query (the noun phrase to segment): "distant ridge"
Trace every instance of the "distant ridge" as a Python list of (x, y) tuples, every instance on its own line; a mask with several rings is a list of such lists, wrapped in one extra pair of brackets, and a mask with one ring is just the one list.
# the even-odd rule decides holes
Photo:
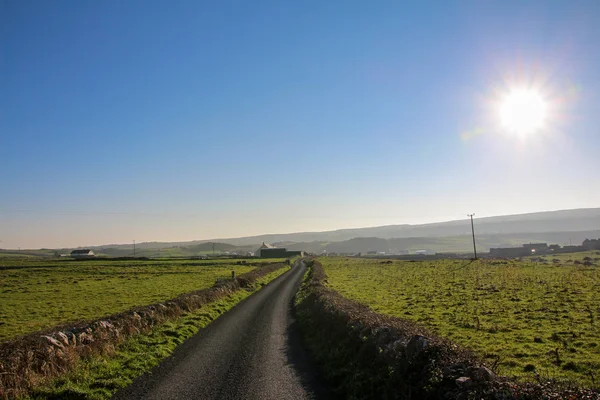
[[(354, 238), (375, 237), (385, 239), (419, 237), (436, 237), (457, 236), (470, 234), (470, 224), (466, 216), (464, 220), (460, 220), (414, 225), (405, 224), (349, 229), (344, 229), (321, 232), (307, 232), (280, 234), (272, 234), (235, 238), (224, 238), (210, 240), (239, 246), (267, 242), (305, 242), (320, 241), (329, 242), (349, 240)], [(508, 234), (591, 231), (600, 230), (600, 208), (579, 209), (551, 211), (479, 218), (475, 218), (475, 229), (478, 234)]]
[[(198, 254), (235, 252), (242, 254), (256, 250), (263, 241), (293, 250), (303, 250), (318, 253), (323, 251), (332, 252), (351, 252), (428, 249), (439, 252), (462, 252), (471, 250), (471, 233), (469, 220), (465, 218), (460, 220), (414, 225), (407, 224), (348, 229), (319, 232), (306, 232), (279, 234), (269, 234), (245, 237), (177, 242), (145, 242), (136, 244), (137, 255), (152, 257), (194, 256)], [(539, 241), (563, 245), (571, 243), (578, 244), (586, 238), (600, 238), (600, 208), (563, 210), (478, 218), (474, 219), (478, 246), (484, 251), (492, 247), (516, 246), (533, 241)], [(132, 244), (107, 244), (99, 246), (85, 246), (100, 254), (115, 256), (129, 256), (133, 254)], [(54, 250), (42, 248), (43, 252), (32, 250), (31, 255), (53, 254)], [(60, 254), (72, 249), (58, 249)]]

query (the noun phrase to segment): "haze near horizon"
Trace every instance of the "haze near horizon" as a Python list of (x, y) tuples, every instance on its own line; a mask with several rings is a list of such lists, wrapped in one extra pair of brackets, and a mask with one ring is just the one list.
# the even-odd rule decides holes
[(34, 2), (4, 1), (0, 3), (0, 147), (0, 248), (52, 248), (137, 241), (177, 241), (248, 236), (278, 232), (301, 232), (462, 219), (470, 211), (481, 217), (551, 210), (599, 207), (600, 135), (600, 53), (596, 47), (600, 32), (600, 2), (545, 1), (447, 2), (408, 5), (393, 2), (219, 3), (192, 2)]

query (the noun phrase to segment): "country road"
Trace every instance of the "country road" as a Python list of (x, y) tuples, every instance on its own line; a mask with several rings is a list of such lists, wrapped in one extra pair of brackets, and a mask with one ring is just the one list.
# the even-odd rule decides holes
[(314, 369), (302, 347), (298, 330), (294, 322), (291, 307), (293, 297), (299, 286), (307, 267), (300, 263), (279, 277), (223, 315), (177, 348), (173, 354), (149, 373), (138, 378), (129, 386), (116, 393), (113, 399), (182, 399), (314, 399), (329, 398), (324, 386), (320, 383)]

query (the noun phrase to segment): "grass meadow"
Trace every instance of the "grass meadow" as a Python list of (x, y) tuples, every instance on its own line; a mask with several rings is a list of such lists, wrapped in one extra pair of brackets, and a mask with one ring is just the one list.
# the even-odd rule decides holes
[(600, 381), (600, 266), (597, 260), (594, 265), (575, 264), (588, 254), (570, 254), (553, 263), (551, 257), (542, 262), (507, 260), (479, 260), (471, 263), (465, 260), (444, 260), (421, 262), (335, 258), (319, 258), (328, 276), (328, 285), (342, 295), (367, 305), (377, 312), (415, 321), (465, 347), (470, 348), (499, 373), (524, 379), (551, 378), (570, 381), (585, 386), (597, 386)]
[(181, 317), (154, 327), (150, 332), (133, 336), (117, 346), (114, 353), (109, 356), (94, 356), (80, 363), (70, 372), (57, 378), (49, 380), (44, 384), (34, 389), (26, 398), (37, 399), (89, 399), (102, 400), (110, 398), (115, 391), (130, 384), (137, 377), (149, 371), (173, 352), (175, 348), (224, 313), (274, 279), (290, 269), (282, 268), (266, 275), (255, 281), (252, 287), (237, 291), (229, 296), (207, 304), (197, 310), (185, 313)]
[(217, 279), (230, 278), (233, 269), (238, 275), (253, 270), (256, 260), (247, 260), (248, 264), (239, 264), (241, 260), (136, 260), (108, 261), (98, 260), (88, 261), (52, 260), (21, 258), (16, 259), (4, 258), (0, 266), (27, 267), (0, 270), (0, 341), (72, 321), (93, 319), (123, 311), (132, 307), (165, 301), (181, 294), (212, 286)]

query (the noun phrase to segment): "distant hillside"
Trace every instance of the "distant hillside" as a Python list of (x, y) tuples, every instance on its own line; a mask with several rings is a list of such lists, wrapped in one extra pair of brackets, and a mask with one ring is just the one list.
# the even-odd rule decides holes
[[(469, 219), (419, 225), (394, 225), (323, 232), (310, 232), (286, 234), (275, 234), (229, 239), (216, 239), (216, 251), (221, 252), (225, 251), (236, 252), (254, 251), (262, 241), (293, 250), (301, 250), (317, 253), (327, 252), (348, 253), (375, 251), (395, 252), (422, 250), (431, 250), (437, 252), (469, 252), (472, 248), (471, 229)], [(556, 243), (561, 245), (580, 244), (585, 238), (600, 238), (600, 208), (593, 208), (491, 217), (475, 219), (475, 227), (478, 249), (486, 253), (491, 247), (502, 247), (519, 246), (525, 243), (536, 242)], [(196, 241), (184, 243), (161, 243), (161, 254), (194, 255), (211, 250), (213, 241)], [(146, 243), (145, 246), (151, 247), (152, 243)]]
[[(272, 242), (275, 246), (287, 248), (291, 250), (301, 250), (319, 254), (325, 251), (329, 253), (365, 253), (370, 251), (398, 253), (405, 251), (413, 252), (417, 250), (429, 250), (437, 252), (472, 252), (472, 237), (470, 233), (462, 235), (435, 237), (418, 237), (396, 238), (362, 237), (339, 241), (283, 242)], [(556, 243), (561, 245), (580, 244), (585, 238), (600, 238), (600, 229), (583, 231), (532, 233), (477, 234), (476, 243), (480, 252), (486, 252), (493, 247), (503, 247), (520, 246), (525, 243), (538, 242)], [(188, 257), (212, 253), (212, 242), (206, 242), (189, 245), (178, 245), (156, 249), (146, 248), (136, 249), (136, 255), (151, 257)], [(256, 250), (260, 244), (237, 246), (231, 244), (215, 242), (215, 253), (221, 253), (226, 252), (242, 254)], [(132, 256), (132, 246), (123, 248), (113, 247), (103, 247), (95, 249), (96, 253), (112, 256)]]
[[(263, 241), (281, 247), (318, 253), (323, 251), (348, 253), (374, 251), (398, 252), (406, 250), (432, 250), (438, 252), (463, 252), (472, 251), (470, 221), (466, 218), (460, 220), (418, 225), (393, 225), (319, 232), (307, 232), (284, 234), (270, 234), (248, 237), (180, 242), (149, 242), (136, 244), (136, 255), (151, 257), (188, 257), (213, 252), (213, 244), (215, 253), (232, 252), (243, 253), (256, 250)], [(481, 251), (486, 251), (491, 247), (517, 246), (524, 243), (539, 241), (564, 245), (569, 243), (580, 244), (585, 238), (600, 238), (600, 208), (591, 208), (480, 218), (474, 219), (478, 245)], [(133, 256), (133, 244), (115, 244), (89, 247), (99, 254), (111, 256)], [(33, 251), (32, 255), (52, 255), (56, 250), (43, 249)], [(58, 249), (57, 253), (68, 253), (71, 249)]]
[[(136, 256), (143, 257), (191, 257), (206, 254), (210, 254), (214, 251), (216, 253), (234, 252), (243, 254), (249, 251), (253, 251), (259, 246), (236, 246), (228, 243), (208, 242), (186, 242), (178, 244), (171, 243), (169, 247), (161, 244), (160, 247), (153, 248), (147, 243), (143, 243), (144, 247), (136, 245)], [(108, 246), (102, 246), (90, 247), (96, 254), (114, 257), (133, 256), (133, 245), (110, 245)]]
[[(296, 243), (287, 247), (293, 250), (302, 250), (318, 254), (324, 251), (328, 253), (365, 253), (371, 251), (398, 253), (403, 251), (430, 250), (437, 252), (472, 252), (472, 238), (470, 234), (444, 237), (420, 237), (387, 239), (374, 237), (362, 238), (355, 238), (344, 241), (334, 242), (323, 242), (317, 241)], [(600, 238), (600, 229), (591, 231), (565, 232), (558, 232), (519, 234), (487, 234), (477, 235), (476, 241), (479, 252), (488, 252), (491, 247), (516, 247), (526, 243), (537, 242), (544, 242), (552, 244), (568, 245), (569, 243), (580, 244), (585, 238)]]
[[(260, 243), (264, 241), (269, 243), (278, 242), (338, 242), (360, 237), (375, 237), (384, 239), (399, 238), (417, 238), (458, 236), (471, 234), (470, 220), (466, 219), (445, 222), (417, 225), (393, 225), (365, 228), (349, 229), (321, 232), (310, 232), (283, 234), (270, 234), (257, 236), (227, 239), (217, 239), (221, 242), (237, 245), (243, 245)], [(477, 234), (498, 234), (568, 232), (592, 231), (600, 229), (600, 207), (590, 209), (577, 209), (481, 218), (475, 218), (475, 229)]]

